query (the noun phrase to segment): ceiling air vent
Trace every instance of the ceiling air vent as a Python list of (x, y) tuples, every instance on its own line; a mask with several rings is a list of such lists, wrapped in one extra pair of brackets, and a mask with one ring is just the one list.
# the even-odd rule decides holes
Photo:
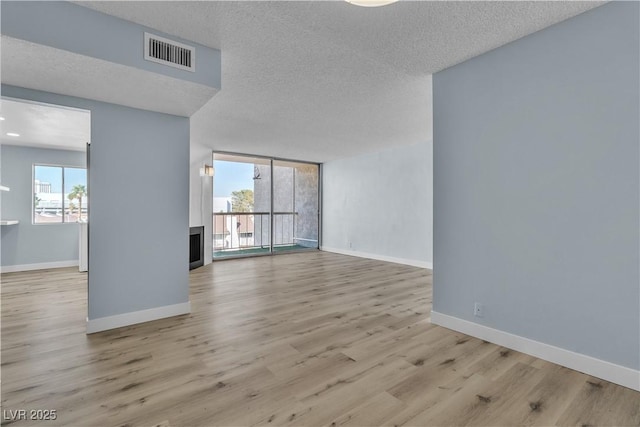
[(195, 71), (195, 48), (184, 44), (145, 32), (144, 37), (145, 42), (144, 55), (145, 60), (154, 62), (193, 72)]

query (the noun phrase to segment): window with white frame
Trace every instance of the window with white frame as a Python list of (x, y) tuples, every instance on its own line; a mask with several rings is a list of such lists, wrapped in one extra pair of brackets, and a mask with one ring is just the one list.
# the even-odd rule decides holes
[(87, 174), (85, 168), (34, 164), (33, 169), (33, 224), (65, 223), (86, 222), (88, 218)]

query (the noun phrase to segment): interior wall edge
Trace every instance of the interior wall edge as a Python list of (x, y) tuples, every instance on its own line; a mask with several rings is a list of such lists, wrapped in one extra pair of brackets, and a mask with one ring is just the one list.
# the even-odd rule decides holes
[(625, 387), (640, 391), (640, 371), (558, 347), (506, 332), (438, 312), (431, 311), (431, 323), (450, 329), (545, 360)]
[(90, 334), (151, 321), (187, 314), (191, 313), (191, 306), (189, 300), (187, 302), (169, 305), (131, 312), (110, 316), (93, 319), (87, 319), (86, 333)]
[(392, 257), (359, 251), (347, 250), (321, 246), (319, 250), (323, 251), (344, 255), (389, 262), (433, 270), (433, 264), (432, 262)]
[(77, 267), (79, 264), (78, 258), (74, 260), (60, 261), (53, 262), (37, 263), (30, 264), (10, 265), (4, 265), (0, 267), (0, 272), (3, 273), (18, 272), (40, 270), (52, 269), (56, 268)]

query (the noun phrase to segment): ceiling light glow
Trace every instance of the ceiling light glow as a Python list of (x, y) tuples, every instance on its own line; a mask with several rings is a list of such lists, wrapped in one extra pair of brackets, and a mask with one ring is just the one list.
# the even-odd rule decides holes
[(399, 0), (346, 0), (348, 3), (359, 6), (368, 7), (376, 7), (383, 6), (397, 2)]
[(4, 121), (5, 119), (5, 118), (0, 116), (0, 121)]
[(20, 135), (21, 134), (10, 132), (9, 132), (5, 135), (13, 137), (19, 137)]

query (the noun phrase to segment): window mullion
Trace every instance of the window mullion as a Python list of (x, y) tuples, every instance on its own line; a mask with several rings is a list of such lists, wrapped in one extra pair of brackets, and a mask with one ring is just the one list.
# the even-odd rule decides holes
[(65, 199), (64, 195), (65, 181), (64, 167), (60, 167), (62, 176), (62, 186), (61, 190), (62, 206), (62, 223), (65, 223)]

